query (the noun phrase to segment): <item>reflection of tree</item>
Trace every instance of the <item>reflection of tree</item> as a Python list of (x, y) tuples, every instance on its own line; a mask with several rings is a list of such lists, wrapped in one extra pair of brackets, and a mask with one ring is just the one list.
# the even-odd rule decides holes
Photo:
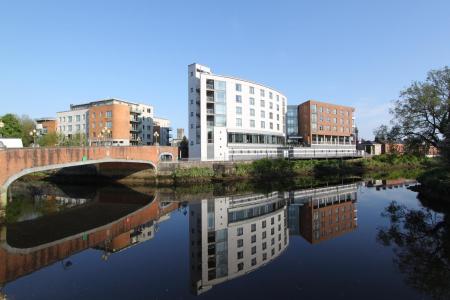
[(450, 220), (448, 214), (437, 214), (427, 209), (414, 210), (398, 204), (394, 200), (385, 210), (381, 215), (390, 219), (390, 227), (379, 229), (377, 240), (385, 246), (393, 245), (395, 256), (394, 262), (398, 267), (400, 271), (406, 275), (406, 283), (424, 293), (440, 299), (450, 299)]

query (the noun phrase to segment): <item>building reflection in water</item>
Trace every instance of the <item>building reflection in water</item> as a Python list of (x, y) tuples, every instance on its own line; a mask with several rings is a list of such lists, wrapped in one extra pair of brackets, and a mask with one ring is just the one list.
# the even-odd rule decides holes
[(337, 237), (353, 230), (357, 227), (357, 211), (356, 207), (357, 195), (357, 184), (347, 184), (343, 185), (296, 191), (290, 192), (289, 199), (289, 226), (291, 235), (300, 235), (306, 240), (312, 244), (314, 244)]
[(285, 251), (289, 243), (289, 235), (300, 235), (312, 245), (347, 233), (357, 228), (357, 211), (356, 207), (357, 193), (357, 184), (347, 184), (343, 185), (286, 192), (274, 192), (267, 194), (254, 194), (198, 200), (189, 204), (190, 263), (191, 283), (191, 289), (193, 293), (198, 295), (210, 290), (213, 286), (246, 274), (259, 268), (272, 261)]
[(248, 273), (264, 265), (277, 257), (287, 248), (289, 241), (289, 234), (287, 228), (287, 220), (286, 199), (283, 193), (273, 192), (266, 195), (255, 194), (199, 200), (189, 204), (190, 258), (192, 292), (199, 295), (215, 285)]

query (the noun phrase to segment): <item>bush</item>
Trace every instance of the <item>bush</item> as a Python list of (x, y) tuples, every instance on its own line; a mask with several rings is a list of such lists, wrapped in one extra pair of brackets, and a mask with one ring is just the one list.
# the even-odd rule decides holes
[(262, 179), (266, 179), (285, 176), (292, 176), (294, 173), (293, 169), (293, 165), (291, 162), (284, 159), (273, 159), (275, 160), (267, 159), (263, 159), (252, 162), (251, 167), (251, 175), (257, 178)]

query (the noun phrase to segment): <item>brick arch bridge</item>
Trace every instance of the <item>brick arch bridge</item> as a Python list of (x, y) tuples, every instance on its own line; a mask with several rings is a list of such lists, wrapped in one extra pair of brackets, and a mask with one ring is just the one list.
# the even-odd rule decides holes
[(8, 149), (0, 150), (0, 192), (1, 194), (0, 207), (5, 207), (7, 202), (7, 190), (9, 185), (17, 179), (25, 175), (30, 173), (83, 165), (120, 162), (147, 164), (151, 166), (156, 170), (161, 159), (167, 160), (168, 155), (172, 155), (173, 160), (177, 160), (179, 150), (175, 147), (163, 146), (130, 146), (124, 147), (120, 147), (71, 147), (41, 148), (30, 148)]

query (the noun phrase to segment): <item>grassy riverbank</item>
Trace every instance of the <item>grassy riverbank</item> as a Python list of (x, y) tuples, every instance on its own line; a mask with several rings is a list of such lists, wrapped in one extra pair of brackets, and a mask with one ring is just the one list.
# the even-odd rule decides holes
[(417, 179), (421, 184), (419, 188), (419, 192), (430, 195), (434, 199), (438, 201), (450, 204), (450, 167), (443, 163), (439, 166), (433, 167), (426, 171), (421, 174)]
[(284, 180), (300, 176), (326, 177), (329, 176), (350, 176), (363, 177), (368, 174), (374, 175), (376, 177), (383, 177), (393, 172), (402, 173), (406, 171), (414, 173), (414, 177), (418, 176), (427, 168), (433, 164), (433, 160), (407, 155), (400, 156), (394, 155), (381, 155), (371, 158), (366, 158), (346, 160), (332, 159), (334, 160), (299, 160), (291, 161), (283, 159), (264, 159), (248, 163), (237, 163), (226, 170), (214, 170), (210, 168), (204, 168), (198, 167), (186, 169), (177, 169), (171, 176), (175, 181), (180, 183), (184, 182), (201, 181), (199, 182), (211, 181), (249, 179), (263, 180), (276, 179), (280, 179)]

